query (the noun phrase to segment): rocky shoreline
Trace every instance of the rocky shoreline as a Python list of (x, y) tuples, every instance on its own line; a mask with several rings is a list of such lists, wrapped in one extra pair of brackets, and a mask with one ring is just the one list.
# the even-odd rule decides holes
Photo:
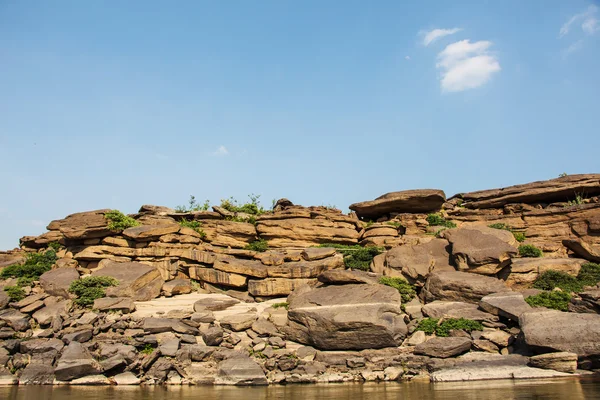
[(353, 204), (349, 215), (328, 207), (303, 207), (281, 198), (270, 211), (261, 210), (255, 202), (237, 207), (228, 202), (209, 210), (178, 210), (157, 206), (142, 206), (138, 214), (126, 216), (109, 209), (74, 214), (50, 223), (46, 234), (22, 238), (18, 249), (0, 253), (0, 385), (32, 384), (59, 385), (241, 385), (381, 381), (415, 381), (446, 382), (472, 380), (552, 378), (593, 374), (600, 363), (600, 200), (600, 175), (589, 173), (505, 188), (456, 195), (448, 199), (441, 190), (416, 190), (389, 193), (374, 200)]

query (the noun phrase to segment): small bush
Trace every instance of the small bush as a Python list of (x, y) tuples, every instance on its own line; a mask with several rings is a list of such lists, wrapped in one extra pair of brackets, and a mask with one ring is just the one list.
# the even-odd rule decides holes
[(569, 293), (561, 291), (550, 291), (546, 292), (543, 292), (536, 295), (527, 297), (525, 300), (530, 306), (535, 307), (544, 307), (558, 310), (563, 311), (567, 311), (571, 296)]
[(533, 257), (531, 258), (542, 257), (542, 254), (543, 256), (542, 250), (532, 245), (522, 245), (518, 247), (519, 255), (522, 257)]
[(44, 273), (50, 270), (52, 266), (57, 260), (56, 252), (53, 250), (48, 250), (43, 253), (28, 253), (26, 256), (26, 260), (24, 264), (15, 264), (5, 267), (0, 274), (0, 278), (25, 278), (31, 281), (36, 280)]
[(268, 250), (269, 246), (267, 241), (263, 239), (259, 239), (250, 243), (246, 246), (245, 245), (244, 249), (249, 250), (260, 252), (264, 252)]
[(108, 228), (112, 231), (119, 232), (124, 230), (128, 228), (140, 225), (138, 221), (124, 214), (118, 210), (112, 210), (106, 213), (105, 213), (104, 217), (109, 221)]
[(404, 278), (398, 277), (387, 277), (385, 276), (380, 278), (379, 283), (385, 285), (395, 288), (401, 294), (402, 304), (408, 303), (416, 296), (416, 292), (413, 286), (408, 283)]
[(17, 281), (17, 286), (20, 287), (32, 286), (35, 279), (30, 277), (19, 277)]
[(56, 252), (58, 252), (61, 247), (61, 244), (57, 242), (52, 242), (48, 244), (48, 249), (50, 249)]
[(198, 233), (199, 233), (202, 239), (206, 238), (206, 234), (201, 228), (202, 225), (201, 222), (193, 220), (194, 221), (192, 221), (184, 219), (178, 222), (182, 227), (186, 227), (192, 229)]
[(388, 221), (390, 222), (386, 222), (386, 224), (392, 226), (396, 228), (404, 228), (404, 225), (403, 227), (402, 223), (395, 221)]
[(578, 280), (578, 279), (564, 272), (552, 270), (547, 270), (538, 276), (534, 282), (533, 287), (538, 289), (551, 291), (557, 287), (566, 292), (578, 292), (582, 290), (583, 285)]
[(4, 287), (4, 289), (5, 293), (6, 292), (9, 297), (11, 302), (17, 302), (25, 298), (25, 293), (24, 291), (21, 287), (17, 286), (8, 286)]
[(261, 205), (259, 200), (260, 196), (252, 194), (247, 196), (250, 198), (250, 202), (242, 204), (232, 197), (228, 199), (222, 199), (220, 206), (228, 211), (236, 213), (244, 213), (254, 215), (260, 215), (266, 212), (266, 211)]
[(275, 303), (271, 306), (276, 309), (279, 308), (285, 308), (287, 310), (289, 306), (289, 303), (285, 302), (281, 302), (279, 303)]
[(142, 354), (148, 355), (153, 353), (155, 349), (154, 348), (151, 344), (145, 344), (145, 345), (142, 350), (138, 351)]
[(179, 206), (175, 207), (175, 211), (178, 213), (185, 213), (197, 211), (206, 211), (210, 208), (210, 204), (209, 200), (207, 200), (202, 204), (197, 203), (195, 197), (196, 196), (190, 195), (187, 206)]
[(78, 297), (73, 302), (79, 306), (86, 307), (93, 305), (94, 301), (99, 298), (105, 297), (105, 288), (118, 285), (118, 281), (112, 277), (102, 276), (89, 276), (72, 282), (69, 288), (69, 292), (74, 294)]
[(503, 223), (495, 223), (487, 226), (490, 228), (511, 231), (511, 228), (507, 225)]
[(517, 242), (521, 242), (520, 243), (525, 241), (526, 237), (525, 233), (521, 232), (512, 232), (514, 237)]
[(600, 280), (600, 264), (592, 263), (586, 263), (582, 265), (582, 266), (577, 276), (577, 280), (584, 286), (593, 286), (597, 285)]
[(455, 318), (443, 319), (441, 323), (439, 323), (439, 319), (431, 318), (427, 318), (420, 321), (416, 329), (416, 330), (420, 330), (428, 334), (435, 334), (440, 337), (445, 337), (449, 336), (450, 330), (463, 330), (467, 332), (478, 330), (483, 330), (483, 326), (480, 322), (462, 318), (456, 319)]
[(487, 226), (494, 229), (497, 229), (506, 230), (512, 233), (514, 237), (517, 242), (523, 242), (526, 238), (525, 234), (521, 232), (514, 231), (511, 227), (503, 223), (495, 223)]
[(344, 263), (347, 269), (356, 269), (368, 271), (370, 267), (370, 264), (374, 257), (383, 251), (381, 248), (373, 246), (365, 247), (358, 245), (342, 245), (329, 243), (319, 245), (319, 247), (331, 247), (336, 249), (340, 253), (344, 255)]
[(443, 226), (447, 228), (456, 228), (456, 224), (454, 222), (448, 221), (438, 214), (429, 214), (426, 219), (430, 226)]

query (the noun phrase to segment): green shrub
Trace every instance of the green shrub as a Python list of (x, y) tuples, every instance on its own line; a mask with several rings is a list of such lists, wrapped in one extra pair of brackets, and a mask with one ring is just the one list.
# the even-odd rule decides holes
[(344, 256), (344, 263), (347, 269), (356, 269), (368, 271), (370, 267), (371, 262), (375, 256), (382, 253), (383, 249), (374, 246), (364, 247), (357, 245), (343, 245), (327, 243), (319, 245), (319, 247), (331, 247), (335, 249)]
[(58, 252), (61, 247), (61, 244), (57, 242), (50, 242), (47, 247), (52, 250), (56, 252)]
[(279, 308), (285, 308), (287, 310), (289, 306), (289, 303), (285, 302), (279, 302), (281, 303), (276, 303), (272, 304), (272, 307), (276, 309)]
[(250, 243), (246, 246), (245, 245), (244, 249), (249, 250), (260, 252), (264, 252), (268, 250), (269, 246), (267, 241), (263, 239), (259, 239)]
[(142, 354), (148, 355), (153, 353), (155, 349), (154, 348), (151, 344), (145, 344), (145, 345), (142, 350), (138, 351)]
[(456, 228), (456, 224), (454, 222), (448, 221), (438, 214), (429, 214), (426, 219), (430, 226), (443, 226), (447, 228)]
[(528, 296), (525, 300), (530, 306), (535, 307), (544, 307), (558, 310), (563, 311), (567, 311), (571, 296), (569, 293), (561, 291), (546, 291), (533, 296)]
[(17, 281), (17, 286), (20, 287), (32, 286), (35, 279), (31, 277), (19, 277)]
[(178, 213), (185, 213), (197, 211), (206, 211), (210, 208), (210, 204), (209, 200), (207, 200), (202, 204), (197, 203), (195, 197), (196, 196), (190, 195), (190, 197), (188, 201), (188, 206), (176, 206), (174, 210)]
[(79, 306), (86, 307), (93, 305), (94, 301), (99, 298), (105, 297), (105, 288), (118, 285), (118, 281), (112, 277), (102, 276), (89, 276), (72, 282), (69, 288), (69, 292), (74, 294), (78, 297), (73, 302)]
[(398, 290), (401, 295), (402, 304), (408, 303), (416, 296), (416, 292), (413, 286), (407, 282), (404, 278), (398, 277), (389, 277), (385, 276), (380, 278), (379, 283), (385, 285), (392, 287)]
[(5, 293), (6, 292), (9, 297), (11, 302), (17, 302), (25, 298), (25, 293), (24, 291), (21, 287), (17, 286), (8, 286), (4, 287), (4, 289)]
[(584, 286), (594, 286), (600, 282), (600, 264), (592, 263), (586, 263), (582, 265), (582, 266), (577, 276), (577, 280)]
[(532, 287), (543, 290), (552, 290), (555, 288), (559, 288), (566, 292), (578, 292), (582, 290), (583, 286), (578, 280), (578, 279), (564, 272), (552, 270), (547, 270), (538, 276), (534, 282)]
[(495, 223), (487, 226), (490, 228), (511, 231), (511, 228), (507, 225), (503, 223)]
[(521, 242), (520, 243), (525, 241), (526, 237), (525, 233), (521, 232), (518, 232), (514, 231), (512, 232), (514, 237), (517, 242)]
[(206, 234), (201, 228), (202, 225), (201, 222), (193, 220), (192, 221), (184, 219), (178, 222), (182, 227), (186, 227), (192, 229), (198, 233), (199, 233), (202, 239), (206, 238)]
[(140, 225), (138, 221), (124, 214), (118, 210), (112, 210), (104, 214), (105, 219), (109, 220), (108, 228), (112, 231), (119, 232), (124, 230), (128, 228)]
[(28, 253), (26, 256), (26, 260), (24, 264), (15, 264), (5, 267), (0, 274), (0, 278), (26, 278), (32, 280), (30, 281), (36, 280), (44, 273), (50, 270), (57, 259), (56, 252), (53, 250), (48, 250), (43, 253)]
[(388, 221), (390, 222), (386, 222), (386, 224), (392, 226), (396, 228), (404, 228), (404, 227), (401, 222), (395, 221)]
[(441, 323), (439, 323), (439, 319), (431, 318), (427, 318), (420, 321), (416, 329), (416, 330), (420, 330), (428, 334), (435, 334), (440, 337), (445, 337), (449, 336), (450, 330), (463, 330), (469, 332), (479, 330), (483, 330), (483, 326), (480, 322), (462, 318), (456, 319), (455, 318), (443, 319)]
[(250, 198), (250, 202), (242, 204), (232, 197), (228, 199), (222, 199), (220, 206), (221, 207), (228, 211), (236, 213), (244, 213), (254, 215), (260, 215), (266, 212), (266, 211), (261, 205), (259, 200), (260, 196), (252, 194), (247, 196)]
[(519, 255), (522, 257), (533, 257), (531, 258), (542, 257), (542, 254), (543, 256), (542, 250), (532, 245), (522, 245), (518, 247)]

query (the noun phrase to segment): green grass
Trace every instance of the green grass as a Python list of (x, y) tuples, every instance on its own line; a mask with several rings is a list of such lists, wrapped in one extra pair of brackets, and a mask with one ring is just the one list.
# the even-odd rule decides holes
[(249, 250), (260, 252), (264, 252), (268, 250), (269, 248), (268, 243), (267, 241), (263, 239), (259, 239), (250, 243), (246, 246), (245, 245), (244, 249)]
[(547, 270), (538, 276), (534, 282), (532, 287), (542, 290), (546, 290), (550, 291), (556, 288), (559, 288), (566, 292), (578, 292), (582, 290), (583, 286), (581, 282), (575, 277), (561, 271)]
[(600, 264), (592, 263), (586, 263), (582, 265), (582, 266), (577, 276), (577, 280), (584, 286), (595, 286), (600, 280)]
[(395, 221), (388, 221), (390, 222), (386, 222), (386, 224), (392, 226), (396, 228), (404, 228), (404, 225), (403, 227), (402, 223)]
[(78, 297), (74, 301), (74, 303), (82, 307), (89, 307), (93, 305), (94, 301), (95, 300), (106, 296), (105, 288), (118, 285), (118, 281), (112, 277), (102, 276), (89, 276), (72, 282), (69, 288), (69, 292), (74, 294)]
[(430, 226), (443, 226), (447, 228), (456, 228), (456, 224), (454, 222), (448, 221), (440, 215), (438, 214), (429, 214), (426, 219)]
[(145, 346), (139, 351), (141, 354), (148, 355), (153, 353), (155, 349), (154, 348), (151, 344), (145, 344)]
[(344, 256), (344, 263), (347, 269), (357, 269), (367, 271), (369, 270), (371, 262), (375, 256), (382, 253), (383, 249), (374, 246), (364, 247), (357, 245), (344, 245), (328, 243), (319, 245), (319, 247), (331, 247), (335, 249)]
[(568, 311), (568, 305), (571, 299), (571, 295), (569, 293), (562, 291), (546, 291), (533, 296), (528, 296), (525, 300), (530, 306), (535, 307), (544, 307), (557, 310), (564, 311)]
[(131, 217), (124, 214), (118, 210), (112, 210), (104, 214), (105, 219), (109, 220), (108, 228), (112, 231), (119, 232), (124, 230), (128, 228), (140, 225), (140, 223)]
[(201, 228), (202, 225), (201, 222), (193, 220), (192, 221), (184, 219), (180, 221), (179, 220), (179, 224), (183, 227), (186, 227), (192, 229), (198, 233), (202, 239), (206, 238), (206, 234)]
[(457, 319), (453, 318), (445, 319), (439, 324), (439, 319), (431, 318), (426, 318), (420, 321), (416, 329), (424, 332), (427, 334), (435, 334), (440, 337), (445, 337), (449, 336), (450, 330), (463, 330), (469, 332), (479, 330), (483, 330), (483, 326), (480, 322), (462, 318)]
[(279, 308), (285, 308), (287, 310), (289, 306), (289, 303), (287, 302), (281, 302), (279, 303), (275, 303), (270, 306), (276, 309)]
[(521, 232), (517, 232), (513, 231), (512, 233), (516, 241), (521, 243), (525, 241), (526, 237), (525, 233)]
[(416, 296), (416, 292), (413, 286), (409, 283), (403, 278), (399, 277), (387, 277), (385, 276), (380, 278), (379, 283), (388, 286), (392, 287), (398, 290), (401, 295), (402, 304), (408, 303)]
[(4, 290), (9, 297), (11, 302), (17, 302), (25, 298), (25, 293), (23, 289), (21, 287), (17, 286), (7, 286), (3, 288), (5, 289)]
[(520, 256), (522, 257), (526, 257), (533, 258), (542, 257), (543, 253), (542, 250), (532, 245), (525, 244), (527, 245), (523, 245), (519, 246), (518, 251)]
[(50, 242), (47, 247), (52, 250), (56, 252), (58, 252), (61, 247), (61, 244), (57, 242)]
[(42, 253), (27, 253), (25, 263), (21, 264), (15, 264), (5, 267), (0, 274), (0, 278), (21, 278), (26, 279), (31, 282), (39, 279), (40, 276), (51, 269), (57, 259), (56, 252), (53, 250), (48, 250)]
[(202, 204), (197, 203), (195, 196), (191, 195), (190, 196), (187, 206), (176, 206), (174, 210), (178, 213), (185, 213), (197, 211), (206, 211), (210, 208), (210, 204), (209, 200), (207, 200)]

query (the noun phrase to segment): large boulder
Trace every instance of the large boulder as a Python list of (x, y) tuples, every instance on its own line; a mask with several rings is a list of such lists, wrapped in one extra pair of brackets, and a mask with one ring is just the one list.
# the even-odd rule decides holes
[(600, 359), (600, 315), (594, 314), (585, 314), (564, 312), (552, 310), (545, 311), (532, 311), (521, 314), (519, 322), (526, 344), (534, 351), (540, 353), (559, 351), (575, 353), (581, 358)]
[(108, 225), (109, 221), (104, 217), (105, 213), (111, 211), (107, 209), (99, 210), (72, 214), (61, 220), (52, 221), (47, 228), (49, 230), (58, 230), (68, 239), (78, 240), (95, 238), (99, 238), (111, 235), (113, 232), (108, 229)]
[(64, 381), (68, 381), (85, 376), (98, 374), (102, 372), (102, 368), (85, 347), (80, 343), (73, 341), (67, 346), (58, 362), (54, 372), (57, 380)]
[(159, 271), (154, 267), (136, 262), (126, 262), (124, 263), (112, 262), (103, 268), (92, 273), (92, 276), (107, 276), (115, 278), (118, 282), (118, 286), (106, 288), (106, 295), (110, 297), (129, 297), (136, 301), (148, 301), (160, 295), (161, 289), (164, 282)]
[(462, 228), (446, 230), (441, 235), (448, 240), (452, 246), (452, 256), (459, 270), (488, 275), (494, 275), (506, 266), (510, 264), (511, 258), (517, 255), (516, 241), (510, 231), (480, 226), (471, 226)]
[(469, 338), (461, 337), (436, 337), (417, 345), (414, 350), (414, 354), (440, 358), (446, 358), (456, 356), (469, 351), (471, 347), (471, 341)]
[(447, 240), (436, 238), (426, 243), (411, 245), (406, 245), (395, 247), (385, 253), (385, 264), (387, 268), (384, 271), (385, 275), (392, 276), (401, 276), (407, 279), (410, 283), (423, 285), (429, 275), (433, 271), (454, 271), (455, 269), (450, 263), (449, 244)]
[(241, 356), (225, 359), (219, 364), (216, 378), (214, 383), (218, 385), (253, 385), (267, 385), (268, 382), (262, 368), (253, 360), (247, 357)]
[(442, 190), (426, 189), (419, 189), (417, 190), (410, 190), (387, 193), (373, 200), (351, 204), (349, 208), (354, 211), (361, 218), (374, 220), (392, 213), (424, 213), (439, 210), (442, 205), (446, 200), (445, 194)]
[(600, 194), (600, 174), (582, 174), (578, 175), (569, 175), (555, 179), (534, 182), (497, 189), (478, 191), (459, 195), (463, 200), (462, 205), (467, 208), (475, 209), (494, 208), (500, 208), (505, 205), (511, 203), (528, 203), (528, 204), (540, 202), (546, 203), (559, 202), (565, 202), (570, 200), (574, 200), (579, 193), (584, 193), (588, 196)]
[(351, 285), (324, 287), (310, 290), (304, 289), (294, 293), (288, 299), (289, 304), (288, 313), (289, 324), (286, 329), (289, 339), (313, 346), (323, 350), (337, 350), (394, 347), (400, 345), (407, 333), (407, 328), (404, 322), (400, 308), (401, 300), (399, 292), (395, 289), (382, 285), (351, 284)]
[(426, 302), (430, 302), (435, 300), (458, 301), (477, 303), (483, 297), (493, 293), (511, 291), (502, 281), (498, 279), (481, 275), (457, 271), (450, 271), (448, 272), (435, 272), (430, 275), (421, 293), (421, 295)]
[(595, 245), (584, 241), (579, 239), (570, 239), (568, 240), (563, 240), (563, 245), (572, 251), (580, 257), (592, 262), (600, 263), (600, 245)]
[(513, 287), (529, 287), (539, 275), (548, 270), (552, 270), (564, 272), (574, 276), (577, 275), (581, 267), (587, 260), (576, 258), (544, 258), (519, 258), (513, 259), (510, 267), (501, 272), (498, 276), (505, 280), (508, 286)]
[(586, 313), (593, 313), (600, 314), (600, 289), (592, 289), (582, 292), (581, 292), (572, 297), (570, 303), (568, 307), (569, 311), (573, 312)]
[(501, 292), (499, 293), (491, 294), (484, 297), (480, 300), (479, 305), (480, 308), (491, 314), (506, 318), (518, 322), (520, 315), (533, 309), (527, 302), (525, 302), (523, 294), (516, 292)]
[(74, 268), (67, 267), (63, 268), (59, 268), (46, 272), (39, 277), (40, 284), (46, 293), (67, 299), (69, 298), (69, 294), (68, 290), (72, 282), (79, 279), (79, 272)]
[(422, 306), (422, 313), (428, 317), (433, 318), (464, 318), (472, 320), (497, 320), (498, 318), (489, 313), (479, 310), (477, 304), (451, 301), (435, 301)]
[(348, 219), (339, 221), (326, 218), (310, 218), (310, 212), (306, 217), (279, 219), (274, 218), (260, 217), (256, 229), (261, 238), (268, 240), (269, 246), (274, 248), (289, 247), (295, 248), (308, 247), (324, 243), (331, 243), (346, 244), (350, 245), (358, 243), (359, 233), (354, 223)]

